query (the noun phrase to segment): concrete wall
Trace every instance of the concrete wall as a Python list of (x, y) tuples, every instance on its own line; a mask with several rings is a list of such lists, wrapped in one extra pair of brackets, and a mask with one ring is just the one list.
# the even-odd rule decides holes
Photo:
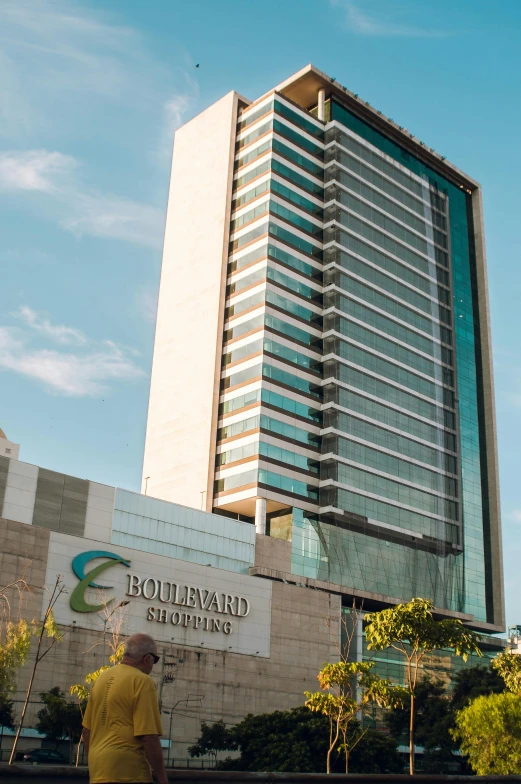
[(12, 459), (9, 462), (9, 467), (5, 491), (3, 508), (0, 512), (5, 518), (27, 524), (32, 523), (38, 473), (38, 467)]
[(213, 469), (224, 308), (224, 297), (237, 105), (237, 93), (231, 92), (177, 131), (175, 139), (159, 298), (144, 460), (142, 490), (153, 496), (196, 508), (211, 509)]
[(20, 615), (29, 619), (39, 619), (43, 598), (49, 545), (50, 531), (4, 519), (0, 517), (0, 540), (2, 544), (0, 552), (0, 589), (22, 579), (27, 586), (20, 597), (16, 589), (8, 591), (7, 595), (15, 618)]
[(113, 513), (114, 509), (115, 489), (116, 488), (94, 482), (89, 482), (89, 486), (85, 524), (85, 537), (91, 539), (97, 539), (106, 542), (110, 542), (111, 540)]
[(291, 561), (292, 545), (291, 541), (287, 541), (263, 535), (256, 535), (255, 560), (255, 566), (262, 567), (268, 566), (272, 569), (286, 574), (291, 572)]

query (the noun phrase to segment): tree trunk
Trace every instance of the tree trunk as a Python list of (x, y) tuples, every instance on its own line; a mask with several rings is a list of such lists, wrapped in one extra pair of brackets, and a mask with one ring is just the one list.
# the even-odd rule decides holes
[(50, 645), (44, 653), (40, 655), (43, 638), (47, 623), (51, 616), (54, 605), (64, 589), (61, 583), (61, 576), (57, 575), (56, 582), (45, 612), (40, 632), (39, 632), (34, 664), (17, 730), (13, 744), (8, 764), (11, 765), (15, 757), (16, 751), (32, 689), (37, 668), (41, 660), (51, 649), (56, 641), (57, 637), (53, 635), (53, 640)]
[(330, 734), (330, 746), (328, 750), (327, 756), (326, 773), (329, 774), (331, 773), (331, 755), (338, 741), (339, 735), (339, 728), (337, 723), (336, 735), (333, 741)]
[(410, 734), (409, 744), (410, 754), (410, 775), (414, 775), (414, 721), (415, 699), (414, 695), (411, 691), (410, 700), (410, 724), (409, 728)]
[(346, 751), (345, 754), (345, 771), (346, 775), (348, 774), (349, 770), (349, 751)]
[(78, 742), (76, 756), (75, 766), (78, 767), (79, 765), (79, 760), (81, 747), (83, 739), (83, 731)]
[(27, 690), (26, 696), (17, 730), (13, 744), (9, 761), (9, 765), (12, 764), (15, 756), (16, 750), (23, 725), (26, 711), (31, 693), (36, 671), (39, 660), (38, 658), (39, 654), (39, 645), (38, 647), (32, 673)]
[(330, 745), (327, 753), (326, 762), (326, 773), (329, 774), (330, 772), (330, 758), (333, 746), (333, 720), (330, 716)]

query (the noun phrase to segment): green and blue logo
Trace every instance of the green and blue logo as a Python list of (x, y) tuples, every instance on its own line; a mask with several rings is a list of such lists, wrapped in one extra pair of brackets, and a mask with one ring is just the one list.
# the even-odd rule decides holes
[[(83, 613), (92, 612), (96, 612), (104, 608), (105, 603), (98, 605), (88, 604), (85, 598), (85, 592), (88, 587), (105, 590), (114, 587), (112, 586), (98, 584), (94, 581), (101, 573), (115, 565), (120, 564), (126, 567), (130, 567), (130, 561), (126, 560), (120, 556), (111, 552), (94, 550), (82, 553), (76, 556), (72, 561), (72, 570), (76, 576), (80, 581), (73, 591), (70, 597), (70, 606), (74, 611)], [(85, 567), (90, 561), (100, 558), (107, 558), (108, 560), (96, 566), (85, 575)]]

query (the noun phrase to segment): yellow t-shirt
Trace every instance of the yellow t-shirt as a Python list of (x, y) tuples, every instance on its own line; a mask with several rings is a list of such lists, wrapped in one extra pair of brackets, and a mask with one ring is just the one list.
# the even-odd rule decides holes
[(88, 761), (91, 784), (137, 782), (152, 782), (151, 768), (145, 757), (143, 746), (137, 736), (154, 734), (161, 735), (162, 729), (156, 690), (151, 678), (134, 667), (122, 663), (101, 674), (92, 688), (82, 724), (91, 731)]

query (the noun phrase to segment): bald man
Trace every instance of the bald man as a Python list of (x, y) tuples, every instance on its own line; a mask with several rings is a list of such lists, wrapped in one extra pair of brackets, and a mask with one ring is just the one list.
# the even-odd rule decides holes
[(91, 784), (147, 784), (152, 782), (152, 771), (160, 784), (168, 784), (160, 742), (162, 728), (155, 685), (149, 676), (155, 663), (159, 661), (156, 644), (152, 638), (145, 634), (135, 634), (126, 641), (123, 659), (120, 664), (103, 672), (96, 681), (91, 691), (83, 721), (84, 746), (87, 752)]

